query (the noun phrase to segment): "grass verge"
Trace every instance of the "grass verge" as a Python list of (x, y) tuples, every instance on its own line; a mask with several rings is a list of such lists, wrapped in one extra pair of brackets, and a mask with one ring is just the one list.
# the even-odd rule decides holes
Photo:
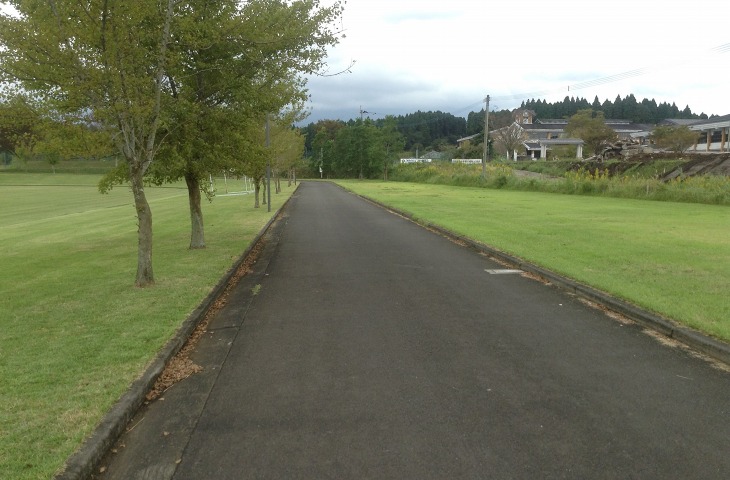
[(417, 218), (428, 221), (629, 301), (644, 308), (726, 341), (730, 341), (730, 304), (727, 300), (730, 280), (730, 208), (721, 206), (568, 195), (390, 182), (340, 181), (341, 185), (355, 192), (412, 214)]
[[(45, 175), (0, 173), (2, 269), (0, 287), (0, 478), (25, 479), (46, 479), (52, 476), (171, 336), (243, 252), (271, 215), (266, 208), (253, 209), (253, 196), (220, 196), (203, 204), (207, 246), (205, 250), (188, 250), (190, 230), (187, 193), (184, 188), (146, 188), (152, 210), (154, 225), (153, 261), (157, 285), (142, 290), (133, 287), (136, 268), (136, 220), (130, 190), (120, 186), (107, 195), (97, 193), (98, 175)], [(282, 194), (272, 196), (272, 211), (278, 208), (294, 189), (285, 187)]]

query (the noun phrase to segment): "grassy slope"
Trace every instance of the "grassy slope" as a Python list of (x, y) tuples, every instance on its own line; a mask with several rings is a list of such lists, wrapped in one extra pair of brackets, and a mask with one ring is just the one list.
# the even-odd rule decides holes
[[(189, 220), (186, 190), (178, 188), (147, 188), (154, 221), (153, 260), (157, 285), (147, 289), (133, 288), (136, 265), (136, 220), (129, 190), (121, 187), (101, 196), (94, 187), (98, 177), (88, 176), (0, 174), (0, 238), (2, 265), (0, 285), (0, 478), (24, 479), (49, 477), (65, 460), (189, 314), (220, 279), (270, 217), (265, 208), (254, 210), (252, 196), (219, 197), (203, 205), (208, 249), (189, 251)], [(272, 197), (274, 210), (288, 197), (291, 189)]]
[(348, 181), (341, 183), (348, 188), (485, 243), (611, 293), (685, 324), (730, 342), (730, 303), (726, 300), (730, 287), (730, 207), (718, 206), (521, 192), (416, 184)]

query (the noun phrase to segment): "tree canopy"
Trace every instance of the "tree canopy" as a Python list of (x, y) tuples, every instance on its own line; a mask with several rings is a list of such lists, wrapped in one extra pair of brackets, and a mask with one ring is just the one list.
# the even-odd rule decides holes
[(707, 115), (703, 113), (699, 114), (693, 113), (688, 105), (682, 111), (674, 103), (670, 104), (665, 102), (657, 104), (656, 100), (644, 98), (639, 102), (632, 93), (623, 98), (618, 95), (614, 101), (606, 100), (601, 103), (596, 95), (591, 104), (584, 98), (567, 96), (561, 101), (553, 103), (533, 99), (522, 102), (521, 108), (533, 110), (539, 118), (552, 118), (559, 119), (568, 118), (581, 110), (590, 109), (597, 111), (602, 111), (606, 119), (622, 119), (641, 124), (656, 124), (668, 118), (687, 119), (706, 119)]
[(617, 138), (615, 131), (606, 125), (603, 113), (600, 111), (596, 112), (589, 108), (582, 110), (570, 117), (564, 131), (571, 137), (578, 138), (583, 140), (587, 149), (597, 156), (600, 153), (607, 143)]
[[(324, 65), (327, 47), (337, 42), (339, 34), (334, 26), (343, 9), (340, 1), (322, 8), (317, 0), (250, 0), (244, 3), (231, 0), (105, 0), (40, 2), (33, 0), (6, 1), (17, 12), (0, 14), (0, 72), (4, 93), (24, 96), (35, 109), (35, 114), (64, 124), (92, 126), (114, 144), (126, 162), (125, 168), (103, 182), (100, 188), (108, 188), (121, 178), (131, 184), (138, 221), (138, 255), (136, 285), (145, 286), (154, 283), (152, 267), (152, 214), (144, 192), (144, 176), (153, 172), (158, 181), (186, 178), (190, 191), (198, 193), (200, 177), (240, 154), (240, 147), (254, 144), (245, 134), (253, 132), (266, 111), (277, 114), (287, 105), (301, 105), (305, 98), (305, 83), (300, 74), (318, 72)], [(158, 157), (168, 163), (150, 171)], [(191, 212), (195, 202), (191, 193)]]
[(683, 152), (696, 143), (698, 138), (698, 132), (690, 130), (688, 126), (660, 125), (655, 128), (651, 134), (651, 138), (658, 147), (679, 153)]

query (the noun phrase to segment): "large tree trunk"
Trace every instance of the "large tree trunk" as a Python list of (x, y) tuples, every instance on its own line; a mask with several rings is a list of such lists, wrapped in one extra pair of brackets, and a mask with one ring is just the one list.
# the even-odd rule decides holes
[(185, 176), (188, 192), (191, 223), (191, 230), (190, 249), (201, 249), (206, 248), (204, 233), (204, 227), (202, 210), (201, 205), (201, 192), (199, 179), (195, 175), (187, 173)]
[(259, 199), (261, 187), (260, 189), (261, 180), (260, 177), (259, 179), (254, 179), (254, 189), (255, 197), (254, 208), (260, 208), (260, 203)]
[(137, 272), (135, 284), (138, 287), (146, 287), (154, 284), (154, 278), (152, 264), (152, 213), (144, 191), (143, 176), (142, 168), (132, 168), (130, 177), (131, 184), (138, 221), (138, 253)]

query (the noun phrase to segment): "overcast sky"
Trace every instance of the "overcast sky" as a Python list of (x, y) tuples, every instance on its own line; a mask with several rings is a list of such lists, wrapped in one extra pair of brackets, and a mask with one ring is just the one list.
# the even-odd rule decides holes
[(676, 104), (681, 110), (688, 104), (694, 113), (730, 115), (730, 3), (726, 0), (678, 1), (616, 0), (347, 0), (341, 24), (346, 37), (329, 52), (329, 74), (341, 71), (354, 62), (351, 72), (329, 77), (312, 77), (308, 84), (311, 99), (307, 106), (312, 113), (305, 123), (325, 118), (345, 120), (358, 117), (361, 106), (372, 118), (438, 109), (464, 118), (471, 111), (479, 111), (487, 94), (491, 97), (490, 110), (514, 109), (525, 99), (540, 98), (552, 102), (561, 100), (567, 95), (602, 101), (633, 93), (639, 101), (645, 97)]

